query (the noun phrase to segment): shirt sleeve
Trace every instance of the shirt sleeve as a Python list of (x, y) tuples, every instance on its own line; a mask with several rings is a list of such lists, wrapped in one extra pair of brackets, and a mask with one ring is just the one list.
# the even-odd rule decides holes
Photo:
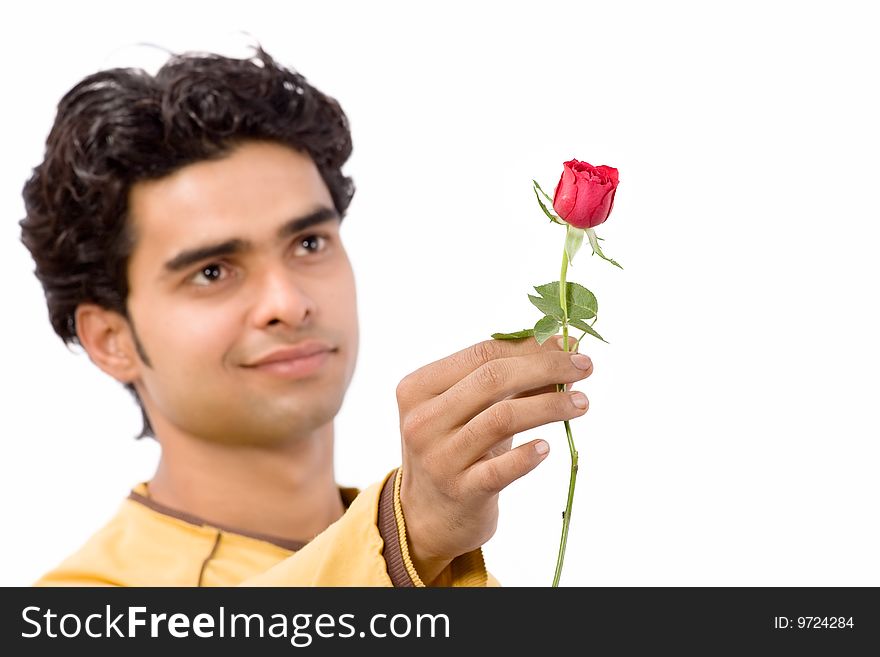
[[(295, 554), (264, 572), (243, 581), (240, 586), (344, 586), (425, 587), (411, 561), (406, 540), (406, 530), (399, 498), (401, 469), (396, 467), (380, 481), (363, 490), (352, 503), (344, 515)], [(499, 586), (497, 580), (486, 572), (481, 548), (455, 558), (430, 586), (476, 587)]]
[[(395, 587), (426, 587), (421, 579), (413, 564), (409, 553), (405, 522), (400, 501), (400, 490), (402, 479), (402, 468), (398, 468), (385, 480), (379, 502), (378, 523), (384, 546), (383, 550), (390, 579)], [(474, 587), (499, 586), (496, 579), (490, 584), (481, 549), (480, 548), (455, 558), (431, 583), (431, 587)]]

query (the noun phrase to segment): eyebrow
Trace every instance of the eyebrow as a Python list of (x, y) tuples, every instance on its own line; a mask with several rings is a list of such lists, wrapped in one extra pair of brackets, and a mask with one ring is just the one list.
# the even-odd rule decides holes
[[(181, 251), (164, 264), (163, 271), (167, 274), (179, 272), (205, 259), (242, 253), (253, 248), (252, 241), (240, 238), (233, 238), (220, 242), (202, 245)], [(276, 236), (279, 241), (284, 239), (298, 232), (332, 220), (341, 220), (340, 216), (335, 209), (327, 207), (321, 207), (305, 215), (291, 220), (282, 225), (277, 231)]]

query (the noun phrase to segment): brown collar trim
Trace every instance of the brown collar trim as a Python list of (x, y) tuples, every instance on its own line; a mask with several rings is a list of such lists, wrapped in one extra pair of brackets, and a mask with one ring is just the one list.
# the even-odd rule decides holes
[[(225, 532), (239, 535), (269, 543), (287, 550), (295, 552), (306, 546), (309, 541), (297, 541), (260, 533), (247, 531), (207, 521), (201, 517), (168, 507), (133, 490), (129, 493), (129, 499), (161, 514), (169, 516), (197, 526), (205, 526), (218, 529)], [(347, 489), (340, 489), (346, 511), (352, 501), (352, 492)]]

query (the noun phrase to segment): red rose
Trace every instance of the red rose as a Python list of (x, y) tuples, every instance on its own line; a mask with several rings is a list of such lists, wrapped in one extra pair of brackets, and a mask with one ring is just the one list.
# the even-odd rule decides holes
[(562, 219), (574, 227), (583, 229), (595, 227), (604, 222), (612, 211), (615, 192), (618, 184), (618, 169), (603, 165), (595, 167), (585, 162), (571, 160), (564, 163), (564, 170), (554, 193), (553, 208)]

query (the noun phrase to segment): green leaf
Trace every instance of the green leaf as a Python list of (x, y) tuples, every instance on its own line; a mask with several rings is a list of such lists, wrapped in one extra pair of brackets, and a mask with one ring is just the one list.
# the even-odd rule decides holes
[[(559, 224), (568, 226), (568, 224), (554, 214), (549, 211), (542, 201), (538, 194), (538, 190), (540, 188), (534, 180), (533, 181), (537, 189), (533, 188), (534, 193), (535, 191), (536, 198), (541, 208), (547, 217), (553, 222)], [(552, 206), (552, 200), (551, 203)]]
[[(581, 319), (587, 319), (596, 315), (598, 311), (598, 305), (595, 295), (589, 290), (580, 284), (566, 281), (566, 303), (570, 318), (575, 317)], [(561, 308), (559, 301), (559, 281), (533, 287), (542, 297), (552, 303), (559, 312), (559, 319), (562, 319)], [(583, 309), (572, 310), (577, 306)], [(548, 311), (544, 314), (553, 314)]]
[(534, 288), (543, 298), (551, 300), (558, 304), (559, 302), (559, 281), (552, 281), (554, 282), (538, 286), (534, 286)]
[(530, 302), (538, 308), (543, 314), (554, 318), (561, 321), (563, 318), (563, 314), (561, 306), (559, 304), (558, 298), (556, 299), (541, 297), (537, 297), (533, 295), (528, 295)]
[(567, 282), (567, 301), (573, 305), (584, 307), (591, 311), (594, 316), (598, 310), (598, 303), (596, 297), (590, 290), (579, 284), (572, 282)]
[(585, 230), (573, 227), (570, 224), (567, 229), (566, 238), (564, 248), (568, 258), (569, 263), (572, 263), (575, 255), (581, 247), (585, 232)]
[(561, 326), (561, 322), (553, 317), (545, 316), (536, 323), (534, 329), (535, 337), (539, 344), (543, 344), (547, 340), (557, 334), (558, 331)]
[(509, 333), (493, 333), (490, 338), (497, 339), (519, 339), (529, 337), (534, 335), (534, 328), (529, 328), (517, 332)]
[(537, 199), (540, 206), (543, 211), (552, 222), (559, 224), (567, 225), (566, 223), (559, 219), (549, 211), (543, 203), (538, 195), (537, 190), (535, 190), (536, 199)]
[(569, 323), (573, 320), (583, 320), (592, 318), (596, 316), (595, 312), (589, 308), (577, 305), (571, 305), (567, 307)]
[(544, 191), (537, 182), (533, 178), (533, 183), (536, 189), (537, 188), (551, 204), (552, 206), (553, 200), (545, 191), (544, 193)]
[(604, 255), (598, 242), (601, 238), (596, 235), (594, 229), (590, 228), (585, 230), (594, 253), (592, 254), (598, 255), (603, 259), (622, 269), (624, 268), (614, 260)]
[(570, 325), (575, 327), (588, 333), (608, 344), (608, 342), (600, 335), (588, 324), (580, 320), (570, 320), (569, 323)]

